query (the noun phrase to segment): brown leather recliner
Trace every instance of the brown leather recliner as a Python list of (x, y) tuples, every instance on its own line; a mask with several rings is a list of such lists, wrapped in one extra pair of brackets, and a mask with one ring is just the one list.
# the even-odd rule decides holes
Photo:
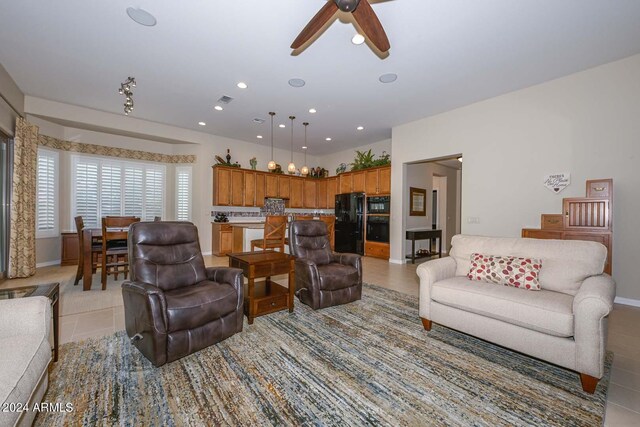
[(292, 221), (289, 230), (289, 243), (290, 253), (296, 257), (295, 266), (296, 294), (301, 302), (308, 305), (314, 309), (319, 309), (355, 301), (361, 299), (362, 289), (362, 267), (360, 254), (336, 253), (331, 251), (328, 231), (326, 223), (316, 220), (311, 221)]
[(198, 239), (197, 228), (190, 222), (141, 222), (130, 225), (128, 237), (129, 257), (131, 280), (123, 283), (122, 288), (125, 312), (126, 331), (135, 346), (157, 367), (188, 355), (225, 339), (243, 330), (243, 281), (242, 270), (228, 267), (210, 268), (205, 267)]

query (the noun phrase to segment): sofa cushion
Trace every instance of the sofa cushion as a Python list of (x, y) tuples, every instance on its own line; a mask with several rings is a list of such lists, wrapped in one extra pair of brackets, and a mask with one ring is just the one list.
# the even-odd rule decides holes
[(533, 290), (537, 291), (541, 289), (539, 283), (538, 277), (541, 264), (541, 260), (533, 258), (526, 258), (507, 256), (497, 256), (474, 253), (471, 258), (471, 266), (467, 277), (471, 280), (480, 281), (502, 285), (515, 287), (520, 289)]
[(589, 277), (602, 274), (607, 254), (606, 246), (596, 242), (568, 240), (553, 240), (510, 238), (457, 235), (452, 238), (452, 248), (449, 254), (456, 260), (456, 276), (466, 276), (470, 269), (472, 253), (480, 253), (507, 256), (528, 257), (542, 259), (542, 267), (540, 271), (539, 280), (542, 289), (560, 292), (571, 295), (575, 295), (583, 281)]
[(166, 303), (167, 307), (168, 333), (186, 329), (192, 329), (222, 317), (236, 310), (238, 299), (236, 291), (231, 285), (206, 280), (197, 284), (165, 292)]
[(572, 337), (574, 332), (574, 320), (572, 307), (573, 297), (569, 295), (544, 289), (538, 292), (524, 292), (512, 287), (502, 286), (476, 281), (472, 281), (465, 277), (456, 277), (433, 283), (431, 291), (431, 299), (439, 303), (548, 334), (561, 337)]

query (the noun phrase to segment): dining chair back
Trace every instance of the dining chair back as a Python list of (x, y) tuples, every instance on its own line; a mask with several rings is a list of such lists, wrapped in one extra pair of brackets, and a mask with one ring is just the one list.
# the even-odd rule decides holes
[(263, 250), (270, 249), (278, 249), (284, 253), (285, 239), (287, 228), (287, 216), (281, 215), (270, 215), (266, 217), (264, 229), (264, 235), (262, 239), (256, 239), (251, 241), (251, 250), (254, 251), (256, 247)]
[(327, 226), (329, 237), (331, 250), (335, 250), (335, 225), (336, 217), (331, 215), (332, 216), (320, 216), (320, 220), (324, 222)]
[(112, 273), (117, 281), (118, 273), (123, 273), (126, 281), (129, 268), (128, 262), (127, 243), (128, 230), (130, 225), (140, 221), (140, 217), (128, 216), (108, 216), (102, 218), (102, 263), (101, 274), (102, 290), (106, 289), (107, 276)]
[[(84, 222), (82, 216), (75, 216), (74, 221), (76, 226), (78, 242), (78, 266), (74, 282), (74, 286), (77, 286), (83, 274), (84, 258), (84, 247), (83, 236)], [(92, 241), (91, 252), (92, 273), (96, 271), (102, 248), (100, 243), (93, 243)]]

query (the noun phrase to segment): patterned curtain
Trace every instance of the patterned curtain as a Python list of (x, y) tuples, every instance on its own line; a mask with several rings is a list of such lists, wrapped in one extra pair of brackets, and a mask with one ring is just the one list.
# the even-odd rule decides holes
[(10, 232), (8, 278), (27, 277), (35, 274), (36, 266), (35, 241), (36, 192), (37, 160), (38, 127), (30, 124), (24, 119), (19, 117), (16, 121), (16, 127), (14, 141), (14, 157), (10, 214)]

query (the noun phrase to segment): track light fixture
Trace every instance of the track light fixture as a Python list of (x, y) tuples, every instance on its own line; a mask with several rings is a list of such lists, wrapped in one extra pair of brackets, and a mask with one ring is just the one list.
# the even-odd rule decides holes
[(136, 82), (134, 77), (128, 77), (126, 81), (122, 83), (120, 89), (118, 90), (120, 94), (125, 96), (124, 111), (125, 115), (129, 115), (130, 112), (133, 111), (134, 104), (132, 96), (133, 96), (132, 88), (136, 86)]

